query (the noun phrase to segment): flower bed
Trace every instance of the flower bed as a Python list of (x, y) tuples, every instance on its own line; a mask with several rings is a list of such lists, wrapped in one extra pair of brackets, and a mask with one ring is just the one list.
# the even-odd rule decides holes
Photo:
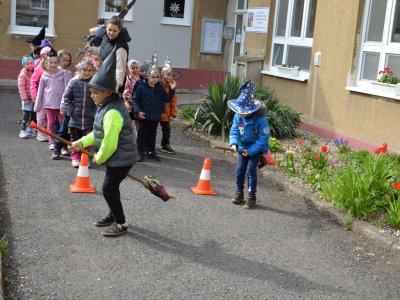
[(270, 140), (271, 149), (277, 162), (276, 171), (286, 175), (292, 182), (305, 188), (319, 197), (334, 204), (348, 211), (349, 219), (354, 218), (365, 220), (395, 235), (400, 237), (400, 202), (399, 197), (400, 193), (400, 156), (387, 153), (387, 145), (384, 144), (372, 153), (351, 149), (345, 139), (328, 140), (314, 135), (307, 131), (297, 130), (298, 139)]

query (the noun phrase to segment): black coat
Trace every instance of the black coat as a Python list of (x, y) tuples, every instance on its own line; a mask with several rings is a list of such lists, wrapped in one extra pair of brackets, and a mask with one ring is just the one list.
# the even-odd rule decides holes
[(171, 89), (168, 94), (164, 88), (160, 81), (153, 87), (149, 87), (147, 79), (142, 83), (136, 85), (136, 89), (133, 95), (133, 109), (136, 114), (140, 112), (145, 113), (145, 120), (154, 121), (159, 121), (163, 112), (165, 107), (165, 103), (171, 101), (175, 93), (175, 89)]

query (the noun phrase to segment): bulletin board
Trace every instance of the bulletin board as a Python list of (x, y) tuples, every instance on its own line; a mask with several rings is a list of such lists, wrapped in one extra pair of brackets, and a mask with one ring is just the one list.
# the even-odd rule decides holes
[(223, 28), (224, 22), (223, 20), (209, 19), (203, 19), (202, 21), (201, 42), (200, 51), (201, 53), (216, 54), (221, 54), (222, 52)]

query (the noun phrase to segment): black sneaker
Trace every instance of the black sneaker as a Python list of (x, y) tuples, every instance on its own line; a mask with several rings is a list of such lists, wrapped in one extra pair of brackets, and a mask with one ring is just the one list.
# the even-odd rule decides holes
[(245, 202), (244, 208), (249, 209), (254, 208), (256, 205), (256, 196), (248, 195)]
[(137, 161), (139, 162), (143, 162), (145, 159), (143, 154), (139, 153), (138, 156)]
[(54, 149), (53, 152), (52, 156), (52, 160), (60, 160), (61, 158), (61, 150), (59, 149)]
[(242, 204), (244, 201), (244, 193), (241, 191), (236, 191), (235, 195), (231, 200), (232, 203), (235, 204)]
[(169, 144), (167, 145), (162, 146), (161, 151), (161, 152), (173, 155), (175, 155), (175, 152)]
[(155, 161), (161, 161), (161, 159), (156, 153), (152, 153), (148, 155), (148, 158)]
[(114, 217), (111, 215), (109, 214), (105, 216), (96, 221), (94, 225), (97, 227), (103, 227), (111, 225), (114, 221)]
[(127, 233), (128, 227), (120, 224), (114, 223), (109, 227), (105, 229), (105, 230), (101, 232), (102, 235), (108, 237), (112, 237), (121, 235), (125, 233)]

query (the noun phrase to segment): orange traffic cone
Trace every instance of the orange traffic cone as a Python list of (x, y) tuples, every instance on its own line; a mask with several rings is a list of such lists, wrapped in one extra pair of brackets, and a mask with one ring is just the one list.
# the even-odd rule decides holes
[(210, 160), (209, 158), (205, 158), (202, 171), (201, 170), (200, 178), (196, 187), (191, 187), (191, 189), (195, 194), (200, 195), (216, 195), (217, 193), (211, 188), (210, 175)]
[(89, 176), (88, 161), (88, 157), (86, 154), (82, 153), (81, 159), (75, 184), (71, 185), (70, 186), (70, 191), (76, 193), (95, 193), (95, 189), (93, 185), (90, 184)]

